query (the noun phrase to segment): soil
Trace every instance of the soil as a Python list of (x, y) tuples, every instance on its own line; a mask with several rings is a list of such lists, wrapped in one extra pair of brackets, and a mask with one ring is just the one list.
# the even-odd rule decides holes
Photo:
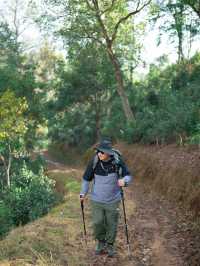
[[(88, 258), (88, 265), (95, 266), (105, 265), (112, 266), (122, 265), (147, 266), (198, 266), (200, 265), (197, 254), (199, 252), (196, 246), (196, 259), (195, 256), (195, 252), (193, 235), (185, 235), (185, 231), (187, 227), (186, 223), (180, 222), (180, 217), (178, 217), (176, 208), (163, 199), (160, 199), (156, 194), (145, 189), (141, 183), (136, 182), (125, 192), (126, 200), (126, 206), (129, 205), (128, 215), (128, 229), (130, 241), (130, 255), (128, 254), (128, 250), (126, 244), (126, 238), (124, 232), (123, 217), (121, 217), (116, 245), (117, 254), (114, 259), (108, 258), (106, 254), (105, 255), (95, 256), (93, 251), (94, 245), (87, 250)], [(199, 245), (197, 241), (195, 245)], [(130, 208), (130, 203), (133, 206)]]
[[(97, 266), (101, 265), (114, 266), (122, 265), (127, 266), (131, 265), (138, 266), (200, 266), (200, 237), (192, 227), (190, 222), (180, 211), (178, 207), (159, 195), (148, 186), (136, 179), (130, 186), (129, 188), (124, 189), (125, 193), (125, 200), (130, 246), (129, 244), (130, 254), (128, 252), (128, 248), (126, 244), (126, 239), (124, 231), (124, 225), (123, 210), (121, 210), (121, 214), (116, 246), (117, 255), (113, 258), (109, 258), (106, 254), (96, 256), (94, 253), (95, 242), (92, 238), (92, 230), (90, 225), (87, 229), (88, 231), (87, 240), (87, 247), (82, 236), (77, 236), (77, 245), (85, 249), (85, 263), (80, 263), (79, 265)], [(51, 170), (63, 171), (67, 171), (67, 167), (57, 163), (53, 163), (49, 158), (49, 163), (51, 166)], [(86, 216), (90, 212), (89, 207), (87, 207)], [(80, 169), (77, 169), (78, 173), (77, 176), (80, 176)]]

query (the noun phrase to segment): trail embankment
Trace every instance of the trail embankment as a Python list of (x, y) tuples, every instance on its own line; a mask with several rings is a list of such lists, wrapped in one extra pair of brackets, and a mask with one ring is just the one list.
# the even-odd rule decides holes
[[(117, 256), (111, 260), (107, 255), (95, 256), (94, 251), (95, 242), (92, 236), (92, 227), (90, 215), (90, 205), (87, 199), (85, 203), (85, 212), (87, 231), (87, 246), (84, 241), (82, 219), (80, 209), (79, 194), (83, 167), (69, 166), (58, 162), (46, 152), (44, 155), (48, 163), (48, 175), (56, 181), (56, 189), (64, 195), (64, 202), (51, 210), (49, 214), (28, 225), (14, 229), (4, 240), (0, 241), (0, 266), (82, 266), (98, 266), (102, 265), (113, 266), (199, 266), (200, 256), (200, 237), (198, 229), (192, 219), (197, 220), (199, 209), (194, 199), (198, 198), (198, 187), (199, 159), (198, 151), (188, 152), (173, 146), (163, 147), (145, 147), (133, 145), (119, 144), (115, 146), (122, 151), (130, 169), (135, 173), (135, 180), (130, 187), (125, 189), (125, 200), (132, 258), (130, 260), (127, 254), (126, 241), (124, 230), (123, 211), (121, 214), (118, 234), (116, 242)], [(185, 216), (178, 206), (183, 206), (183, 210), (189, 210), (193, 215)], [(182, 198), (188, 194), (190, 188), (193, 194), (189, 199)]]
[(118, 144), (117, 147), (121, 150), (125, 157), (129, 166), (139, 180), (148, 184), (151, 189), (155, 189), (161, 195), (166, 197), (176, 203), (191, 215), (192, 215), (194, 219), (198, 220), (200, 216), (200, 149), (193, 149), (186, 147), (177, 147), (176, 145), (158, 146), (146, 146), (136, 145)]

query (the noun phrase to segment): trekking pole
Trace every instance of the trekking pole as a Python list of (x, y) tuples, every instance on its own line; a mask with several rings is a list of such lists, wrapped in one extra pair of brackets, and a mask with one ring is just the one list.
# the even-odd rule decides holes
[[(127, 218), (126, 216), (125, 201), (123, 188), (120, 185), (120, 190), (121, 198), (123, 209), (124, 221), (124, 225), (126, 238), (127, 246), (128, 254), (129, 258), (131, 258), (130, 249), (129, 235), (128, 232)], [(118, 179), (119, 181), (121, 174), (120, 176), (120, 171), (119, 166), (116, 162), (115, 167), (116, 167), (116, 171)]]
[(131, 256), (130, 251), (130, 245), (129, 238), (128, 229), (127, 220), (125, 206), (124, 192), (122, 187), (120, 187), (120, 190), (122, 202), (123, 210), (124, 218), (124, 222), (125, 232), (127, 244), (128, 254), (129, 258)]
[(80, 199), (82, 213), (83, 226), (84, 230), (84, 237), (86, 245), (87, 245), (87, 237), (86, 230), (85, 219), (84, 208), (84, 204), (83, 200), (81, 200), (82, 199), (82, 195), (80, 195)]

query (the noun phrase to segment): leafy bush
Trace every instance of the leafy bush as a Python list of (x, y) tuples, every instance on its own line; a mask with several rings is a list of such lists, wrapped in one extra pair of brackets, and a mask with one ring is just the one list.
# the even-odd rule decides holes
[(188, 138), (188, 142), (189, 144), (200, 145), (200, 124), (198, 124), (195, 129), (194, 133)]
[(66, 112), (61, 118), (59, 115), (54, 117), (50, 120), (49, 121), (49, 131), (48, 135), (52, 142), (56, 142), (67, 143), (72, 146), (80, 146), (84, 147), (92, 144), (95, 140), (95, 131), (94, 116), (93, 112), (89, 107), (89, 111), (87, 107), (87, 106), (79, 104), (78, 108), (72, 108), (74, 109), (70, 111), (72, 112)]
[(10, 208), (8, 208), (3, 201), (0, 201), (0, 226), (1, 224), (0, 229), (0, 236), (1, 236), (8, 232), (13, 225), (12, 217), (11, 216), (11, 212)]
[(199, 131), (198, 126), (200, 122), (199, 110), (200, 108), (200, 91), (199, 89), (200, 79), (198, 74), (200, 69), (200, 57), (197, 53), (194, 57), (182, 64), (171, 65), (164, 69), (152, 65), (150, 71), (145, 80), (135, 84), (134, 91), (130, 94), (130, 98), (133, 102), (132, 107), (135, 111), (135, 123), (131, 124), (132, 129), (127, 126), (123, 138), (126, 140), (134, 142), (155, 143), (166, 143), (177, 142), (182, 143), (187, 141), (191, 144), (199, 144)]
[(54, 185), (54, 182), (44, 175), (42, 171), (37, 174), (33, 173), (32, 171), (28, 169), (25, 162), (23, 166), (20, 170), (19, 173), (12, 176), (13, 181), (10, 190), (6, 191), (3, 198), (5, 206), (10, 209), (12, 221), (14, 225), (25, 224), (28, 222), (32, 221), (43, 215), (47, 213), (51, 207), (55, 204), (57, 199), (55, 193), (53, 189)]
[(21, 171), (25, 164), (34, 174), (37, 174), (45, 168), (46, 168), (46, 162), (42, 155), (38, 155), (33, 161), (28, 155), (26, 156), (21, 156), (17, 158), (13, 158), (13, 160), (11, 168), (11, 173), (15, 174), (15, 176), (18, 175), (20, 175)]

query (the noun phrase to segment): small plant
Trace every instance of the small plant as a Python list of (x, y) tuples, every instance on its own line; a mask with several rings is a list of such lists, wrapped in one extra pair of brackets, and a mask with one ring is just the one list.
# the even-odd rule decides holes
[(200, 148), (200, 125), (199, 123), (196, 127), (196, 129), (193, 135), (188, 138), (188, 142), (189, 144), (198, 145)]

